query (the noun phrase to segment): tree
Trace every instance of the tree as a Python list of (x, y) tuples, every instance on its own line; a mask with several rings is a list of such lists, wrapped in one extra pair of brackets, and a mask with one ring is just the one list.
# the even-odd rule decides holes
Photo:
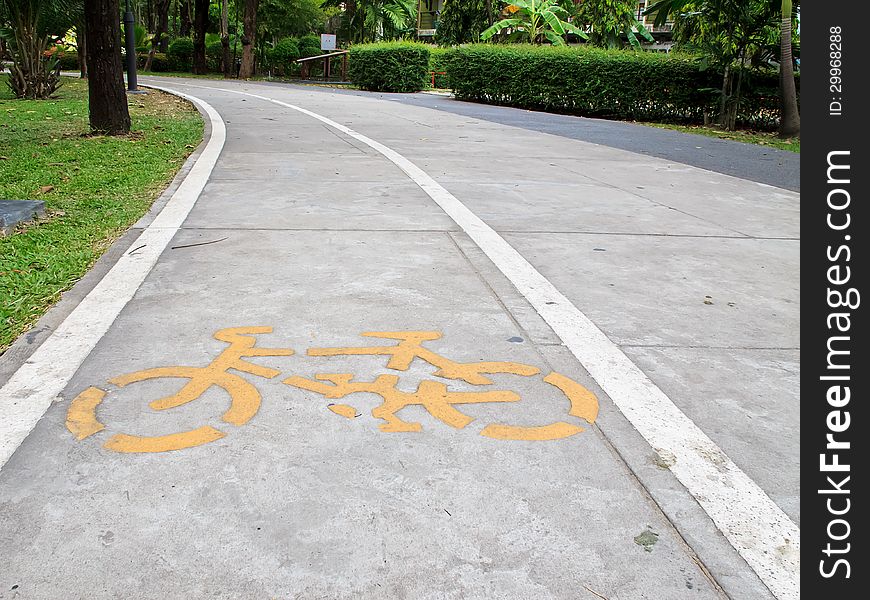
[(507, 10), (514, 16), (500, 20), (481, 33), (481, 40), (485, 41), (497, 34), (506, 30), (510, 32), (508, 37), (521, 41), (537, 44), (543, 43), (545, 40), (554, 45), (567, 45), (564, 38), (567, 33), (572, 33), (584, 39), (588, 37), (586, 33), (567, 20), (569, 16), (568, 10), (559, 4), (558, 0), (509, 0)]
[(325, 7), (345, 5), (345, 18), (349, 40), (356, 42), (368, 42), (400, 38), (412, 33), (416, 21), (417, 9), (417, 0), (357, 0), (351, 3), (346, 3), (339, 0), (325, 0), (322, 5)]
[(208, 72), (206, 57), (205, 38), (209, 20), (209, 14), (210, 0), (194, 0), (195, 11), (194, 22), (194, 40), (193, 63), (193, 73), (198, 74), (204, 74)]
[(674, 24), (674, 39), (682, 46), (703, 54), (706, 61), (722, 71), (724, 77), (719, 95), (719, 126), (727, 130), (735, 130), (744, 74), (757, 56), (765, 50), (771, 29), (776, 27), (776, 18), (780, 11), (774, 0), (661, 0), (647, 9), (646, 14), (655, 14), (655, 25), (662, 25), (672, 16)]
[(49, 55), (48, 51), (57, 38), (63, 37), (75, 24), (81, 14), (81, 2), (76, 0), (0, 0), (2, 20), (0, 24), (0, 34), (8, 43), (12, 60), (8, 85), (17, 98), (44, 99), (49, 97), (61, 86), (59, 62)]
[(225, 78), (232, 78), (232, 67), (229, 44), (229, 35), (228, 14), (229, 16), (228, 0), (221, 0), (221, 7), (220, 33), (221, 41), (221, 70)]
[(254, 63), (255, 59), (254, 50), (256, 38), (256, 25), (259, 0), (244, 0), (243, 30), (242, 43), (242, 58), (239, 73), (239, 77), (243, 79), (248, 79), (254, 74)]
[(634, 49), (641, 49), (641, 44), (638, 39), (637, 34), (649, 42), (655, 42), (654, 38), (637, 18), (636, 13), (637, 2), (633, 0), (583, 0), (577, 11), (577, 19), (585, 25), (589, 26), (589, 41), (594, 45), (611, 49), (623, 47), (623, 36)]
[(120, 15), (119, 0), (84, 0), (84, 16), (87, 40), (87, 50), (90, 127), (95, 132), (111, 135), (121, 135), (129, 132), (131, 122), (127, 103), (121, 58)]
[(781, 113), (779, 132), (780, 137), (786, 138), (800, 135), (800, 118), (797, 103), (797, 97), (794, 78), (792, 48), (792, 29), (793, 9), (792, 0), (781, 0), (781, 33), (779, 69), (780, 79)]
[(495, 16), (493, 5), (493, 0), (446, 0), (442, 10), (436, 32), (436, 41), (443, 46), (449, 46), (478, 41), (482, 32), (493, 24)]
[(168, 44), (169, 11), (171, 0), (153, 0), (148, 4), (153, 6), (155, 13), (154, 17), (156, 21), (156, 31), (154, 35), (151, 39), (151, 47), (143, 70), (150, 71), (155, 53), (160, 49), (165, 52), (167, 48)]
[(179, 37), (189, 37), (192, 29), (191, 8), (191, 4), (192, 0), (178, 0), (178, 6), (180, 14), (180, 22)]

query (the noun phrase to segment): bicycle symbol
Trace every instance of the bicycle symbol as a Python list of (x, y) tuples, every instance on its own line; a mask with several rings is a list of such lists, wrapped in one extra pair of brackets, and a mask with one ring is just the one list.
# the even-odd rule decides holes
[[(239, 375), (228, 372), (234, 370), (270, 379), (279, 375), (280, 371), (243, 360), (249, 357), (292, 356), (294, 351), (288, 348), (257, 348), (255, 335), (272, 332), (272, 327), (238, 327), (219, 330), (213, 337), (230, 345), (205, 367), (170, 366), (138, 371), (110, 379), (109, 383), (119, 388), (151, 379), (178, 378), (189, 380), (177, 393), (150, 402), (149, 407), (160, 412), (195, 401), (213, 386), (224, 390), (230, 396), (230, 406), (221, 418), (225, 423), (242, 426), (255, 416), (261, 404), (261, 395), (254, 385)], [(422, 380), (414, 393), (398, 390), (399, 375), (383, 374), (370, 381), (354, 381), (354, 374), (317, 374), (313, 380), (294, 375), (283, 380), (284, 384), (318, 394), (329, 399), (341, 399), (356, 393), (367, 393), (379, 395), (383, 402), (371, 411), (372, 416), (383, 421), (379, 428), (385, 432), (420, 432), (423, 424), (404, 421), (397, 413), (409, 406), (418, 405), (444, 424), (460, 430), (474, 420), (454, 407), (466, 404), (518, 402), (521, 398), (518, 393), (507, 390), (469, 391), (450, 391), (443, 381)], [(434, 376), (480, 386), (493, 384), (488, 374), (510, 374), (528, 377), (540, 374), (538, 367), (512, 362), (459, 363), (423, 347), (423, 343), (441, 339), (441, 333), (432, 331), (364, 332), (365, 337), (399, 340), (395, 346), (310, 348), (306, 355), (316, 357), (352, 356), (388, 356), (387, 369), (405, 372), (416, 358), (437, 368)], [(190, 430), (161, 436), (142, 436), (120, 433), (112, 435), (103, 448), (124, 453), (152, 453), (196, 447), (226, 437), (224, 432), (210, 425)], [(68, 409), (66, 427), (80, 441), (106, 429), (97, 417), (97, 409), (110, 392), (92, 385), (77, 396)], [(541, 426), (520, 426), (501, 423), (487, 424), (479, 434), (495, 439), (537, 441), (561, 439), (583, 432), (583, 427), (562, 420)], [(568, 414), (593, 424), (598, 414), (598, 401), (594, 394), (578, 383), (556, 372), (551, 372), (542, 380), (563, 393), (569, 402)], [(357, 416), (357, 409), (345, 404), (328, 404), (333, 413), (349, 418)]]

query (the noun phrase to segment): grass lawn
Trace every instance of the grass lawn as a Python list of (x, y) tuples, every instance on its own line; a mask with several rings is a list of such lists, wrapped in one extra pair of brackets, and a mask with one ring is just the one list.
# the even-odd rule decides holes
[(202, 139), (204, 123), (196, 109), (183, 100), (158, 92), (129, 97), (133, 133), (123, 137), (89, 136), (86, 82), (68, 78), (53, 100), (43, 101), (14, 100), (6, 85), (5, 76), (0, 75), (0, 199), (36, 199), (46, 201), (46, 216), (41, 222), (29, 224), (10, 236), (0, 237), (0, 354), (54, 304), (89, 269), (114, 240), (144, 214)]
[(698, 125), (689, 125), (691, 126), (643, 122), (642, 125), (676, 130), (681, 132), (690, 133), (760, 145), (764, 145), (783, 150), (800, 153), (800, 138), (780, 139), (776, 133), (741, 130), (735, 131), (725, 131), (715, 127)]

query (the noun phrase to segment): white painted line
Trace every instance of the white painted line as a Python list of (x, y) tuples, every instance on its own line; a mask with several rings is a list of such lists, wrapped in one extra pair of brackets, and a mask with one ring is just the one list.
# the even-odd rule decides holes
[(219, 114), (208, 104), (198, 99), (169, 90), (164, 90), (192, 101), (207, 114), (212, 128), (211, 136), (201, 154), (183, 181), (162, 210), (130, 247), (140, 247), (135, 254), (125, 253), (95, 287), (66, 318), (51, 335), (10, 378), (0, 390), (0, 469), (4, 465), (61, 393), (77, 370), (112, 324), (122, 309), (133, 296), (187, 216), (202, 191), (223, 148), (226, 136), (225, 126)]
[(303, 113), (371, 147), (399, 167), (459, 225), (533, 306), (637, 430), (657, 452), (676, 461), (670, 469), (704, 509), (719, 529), (775, 596), (781, 600), (799, 599), (800, 530), (792, 520), (588, 318), (495, 231), (420, 168), (394, 150), (333, 120), (303, 108), (260, 95), (223, 88), (192, 86), (254, 97)]

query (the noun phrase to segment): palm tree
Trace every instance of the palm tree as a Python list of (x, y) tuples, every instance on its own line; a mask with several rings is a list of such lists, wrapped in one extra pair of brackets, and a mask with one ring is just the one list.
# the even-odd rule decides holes
[(82, 0), (0, 0), (0, 34), (8, 43), (13, 62), (10, 68), (9, 86), (17, 98), (45, 99), (51, 96), (61, 85), (58, 60), (46, 55), (49, 48), (72, 28), (82, 15)]
[(498, 21), (481, 33), (481, 40), (485, 41), (505, 30), (511, 30), (510, 36), (523, 41), (538, 44), (548, 41), (554, 45), (567, 45), (564, 38), (567, 33), (572, 33), (584, 39), (588, 38), (587, 34), (567, 20), (569, 16), (568, 11), (559, 4), (558, 0), (510, 0), (506, 9), (514, 15)]
[(781, 51), (780, 60), (780, 78), (781, 112), (779, 135), (782, 139), (800, 135), (800, 118), (797, 103), (797, 98), (794, 78), (792, 50), (792, 11), (793, 5), (792, 0), (781, 0), (782, 13), (780, 47)]

